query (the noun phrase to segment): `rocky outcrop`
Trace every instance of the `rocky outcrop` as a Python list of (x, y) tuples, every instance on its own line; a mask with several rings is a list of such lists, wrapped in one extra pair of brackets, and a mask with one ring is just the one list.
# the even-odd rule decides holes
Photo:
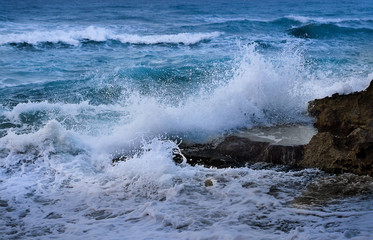
[(336, 173), (343, 173), (348, 172), (363, 175), (373, 175), (373, 80), (370, 85), (365, 91), (357, 92), (351, 94), (345, 95), (334, 94), (333, 96), (315, 100), (309, 103), (309, 113), (316, 118), (315, 126), (319, 132), (312, 137), (308, 145), (298, 145), (292, 146), (274, 145), (264, 141), (253, 141), (248, 138), (235, 136), (226, 137), (222, 142), (216, 145), (201, 145), (187, 146), (181, 151), (186, 157), (188, 163), (192, 165), (199, 164), (208, 167), (216, 167), (220, 168), (229, 167), (240, 167), (259, 162), (264, 162), (272, 164), (281, 164), (289, 167), (316, 168), (329, 172)]
[(335, 94), (331, 97), (328, 97), (310, 102), (309, 107), (309, 113), (317, 119), (314, 125), (319, 131), (311, 140), (305, 149), (305, 155), (303, 159), (300, 163), (300, 167), (315, 167), (329, 172), (338, 173), (349, 172), (357, 174), (366, 174), (373, 175), (373, 80), (367, 90), (346, 95)]
[(304, 156), (304, 146), (302, 145), (291, 146), (277, 145), (273, 145), (267, 142), (253, 141), (248, 138), (235, 136), (230, 136), (225, 138), (222, 142), (215, 146), (213, 145), (204, 145), (182, 146), (182, 152), (189, 164), (194, 165), (198, 164), (207, 167), (215, 167), (219, 168), (232, 167), (242, 167), (248, 164), (253, 164), (259, 162), (263, 162), (271, 164), (281, 164), (290, 167), (296, 167), (299, 161)]
[[(371, 84), (365, 91), (357, 92), (351, 94), (345, 95), (334, 94), (333, 96), (315, 100), (309, 103), (309, 113), (316, 118), (315, 126), (319, 132), (310, 139), (310, 143), (306, 145), (280, 145), (271, 143), (267, 141), (254, 141), (250, 139), (252, 137), (229, 136), (217, 143), (212, 144), (181, 145), (181, 154), (177, 151), (175, 151), (174, 161), (179, 163), (183, 161), (185, 156), (188, 164), (195, 165), (202, 165), (206, 167), (215, 167), (219, 168), (234, 167), (241, 167), (259, 162), (263, 162), (271, 164), (280, 164), (292, 168), (318, 168), (325, 171), (335, 173), (353, 173), (363, 175), (373, 175), (373, 79)], [(112, 160), (113, 164), (119, 161), (126, 161), (126, 156), (121, 156)]]

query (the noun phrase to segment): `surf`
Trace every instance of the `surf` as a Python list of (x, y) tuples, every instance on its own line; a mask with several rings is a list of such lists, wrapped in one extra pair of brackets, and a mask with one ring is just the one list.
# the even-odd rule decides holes
[(86, 42), (95, 42), (97, 43), (109, 41), (109, 40), (118, 41), (124, 44), (142, 44), (146, 45), (163, 44), (176, 44), (191, 45), (199, 43), (203, 41), (218, 37), (221, 33), (217, 32), (203, 33), (188, 33), (186, 32), (174, 34), (166, 34), (142, 35), (127, 33), (116, 32), (115, 30), (101, 27), (90, 26), (84, 29), (71, 29), (71, 28), (56, 30), (39, 30), (16, 33), (2, 34), (0, 40), (0, 45), (9, 44), (15, 46), (46, 46), (49, 44), (59, 45), (56, 44), (64, 44), (74, 46), (78, 46)]

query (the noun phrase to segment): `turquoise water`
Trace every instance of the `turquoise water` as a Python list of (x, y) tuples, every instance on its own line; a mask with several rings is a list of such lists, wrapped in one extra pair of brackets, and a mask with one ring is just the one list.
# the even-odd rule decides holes
[[(1, 123), (16, 123), (6, 115), (24, 104), (31, 109), (16, 113), (30, 116), (31, 120), (18, 123), (25, 127), (42, 127), (49, 119), (66, 118), (65, 114), (50, 116), (50, 110), (35, 109), (36, 103), (56, 104), (63, 108), (70, 104), (78, 106), (84, 102), (96, 110), (98, 105), (109, 106), (119, 104), (123, 110), (104, 114), (105, 119), (98, 119), (101, 114), (80, 117), (85, 130), (89, 130), (94, 122), (117, 122), (129, 115), (137, 115), (131, 112), (124, 114), (134, 93), (138, 94), (136, 102), (151, 98), (160, 105), (179, 109), (192, 101), (201, 102), (200, 115), (216, 114), (210, 121), (223, 122), (233, 114), (237, 122), (219, 124), (213, 131), (218, 133), (239, 127), (248, 127), (259, 124), (276, 124), (304, 122), (304, 111), (309, 100), (339, 92), (348, 92), (362, 89), (367, 85), (373, 62), (372, 58), (373, 46), (371, 39), (373, 35), (372, 5), (367, 1), (355, 2), (281, 1), (239, 1), (231, 3), (219, 1), (201, 3), (165, 2), (153, 3), (146, 1), (131, 3), (113, 1), (80, 3), (71, 0), (62, 5), (57, 2), (19, 1), (14, 3), (4, 2), (1, 9), (0, 36), (0, 49), (2, 57), (0, 64), (0, 101), (2, 106)], [(206, 131), (205, 126), (198, 126), (202, 118), (196, 116), (192, 124), (197, 128), (184, 131), (183, 126), (174, 126), (178, 132)], [(232, 90), (218, 99), (214, 99), (218, 87)], [(66, 128), (81, 131), (81, 125), (70, 123), (63, 124)], [(228, 101), (238, 101), (240, 106), (226, 107)], [(183, 117), (192, 114), (184, 111)], [(175, 130), (161, 129), (168, 133)], [(5, 136), (5, 127), (1, 134)]]
[[(319, 178), (323, 173), (313, 170), (289, 173), (274, 169), (256, 170), (247, 168), (222, 170), (174, 166), (171, 155), (180, 141), (203, 142), (243, 128), (289, 124), (312, 124), (307, 112), (308, 101), (336, 93), (346, 93), (364, 89), (373, 77), (373, 1), (276, 1), (272, 0), (252, 1), (84, 1), (0, 1), (0, 238), (74, 238), (85, 236), (91, 239), (99, 239), (109, 233), (109, 239), (276, 239), (316, 239), (372, 237), (372, 216), (371, 199), (343, 199), (341, 205), (327, 205), (317, 208), (306, 206), (307, 211), (293, 206), (291, 202), (307, 185), (310, 180)], [(129, 156), (127, 162), (112, 167), (111, 160), (122, 154)], [(203, 181), (210, 177), (215, 184), (213, 188), (203, 187)], [(274, 186), (282, 193), (275, 197), (267, 190)], [(248, 182), (254, 183), (251, 188), (243, 187)]]

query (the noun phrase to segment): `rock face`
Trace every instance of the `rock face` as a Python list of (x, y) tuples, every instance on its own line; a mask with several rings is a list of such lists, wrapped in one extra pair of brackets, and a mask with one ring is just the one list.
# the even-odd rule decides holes
[(312, 138), (310, 142), (305, 148), (305, 154), (303, 160), (298, 164), (302, 167), (315, 167), (329, 172), (338, 173), (349, 172), (357, 174), (366, 174), (373, 175), (373, 80), (365, 91), (344, 95), (335, 94), (331, 97), (315, 100), (309, 103), (309, 113), (318, 119), (314, 125), (318, 130), (318, 133)]
[(295, 167), (304, 154), (304, 146), (302, 145), (291, 146), (273, 145), (267, 142), (252, 141), (247, 138), (235, 136), (229, 136), (216, 146), (210, 145), (205, 145), (183, 146), (182, 154), (187, 158), (187, 162), (192, 165), (198, 164), (207, 167), (215, 167), (219, 168), (232, 167), (242, 167), (247, 164), (251, 164), (259, 162), (263, 162), (273, 164), (281, 164), (290, 167)]

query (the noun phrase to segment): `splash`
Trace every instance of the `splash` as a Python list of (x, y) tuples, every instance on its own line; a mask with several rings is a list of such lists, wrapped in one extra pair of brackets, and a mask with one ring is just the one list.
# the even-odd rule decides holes
[(92, 148), (108, 152), (116, 151), (129, 143), (136, 145), (144, 138), (152, 138), (163, 134), (167, 136), (175, 136), (194, 141), (205, 141), (232, 130), (260, 126), (306, 123), (311, 122), (306, 113), (308, 101), (338, 92), (344, 93), (363, 89), (368, 82), (368, 79), (347, 78), (342, 80), (319, 71), (314, 71), (304, 57), (301, 50), (293, 46), (288, 46), (279, 54), (270, 58), (259, 53), (255, 44), (240, 47), (240, 54), (234, 64), (230, 73), (212, 81), (207, 85), (203, 85), (197, 93), (183, 97), (167, 100), (161, 96), (152, 96), (141, 94), (136, 89), (131, 92), (125, 91), (126, 97), (118, 100), (117, 104), (99, 105), (93, 105), (86, 101), (74, 104), (41, 102), (37, 103), (30, 102), (19, 104), (9, 111), (5, 111), (4, 115), (10, 123), (23, 126), (21, 133), (36, 131), (45, 125), (48, 121), (55, 120), (59, 122), (68, 130), (72, 130), (90, 140)]

